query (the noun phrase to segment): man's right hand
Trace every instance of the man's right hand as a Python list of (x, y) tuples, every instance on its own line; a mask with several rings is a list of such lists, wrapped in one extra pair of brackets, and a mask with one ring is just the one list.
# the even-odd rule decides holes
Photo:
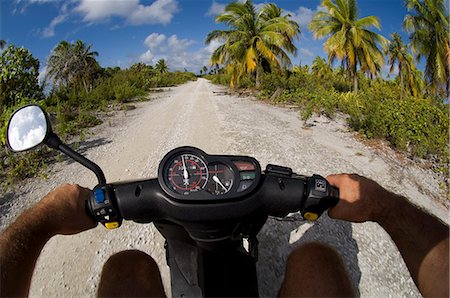
[(329, 209), (328, 214), (331, 218), (344, 220), (354, 222), (378, 221), (392, 210), (396, 200), (394, 195), (382, 187), (376, 182), (356, 174), (338, 174), (336, 175), (331, 175), (326, 178), (330, 184), (339, 188), (340, 194), (340, 199), (337, 205), (333, 208)]
[(327, 211), (330, 217), (354, 222), (375, 221), (385, 229), (394, 241), (403, 257), (414, 281), (423, 296), (440, 297), (449, 297), (449, 227), (430, 215), (410, 204), (407, 199), (386, 190), (374, 181), (355, 174), (328, 175), (327, 180), (333, 185), (340, 189), (340, 199), (337, 205)]

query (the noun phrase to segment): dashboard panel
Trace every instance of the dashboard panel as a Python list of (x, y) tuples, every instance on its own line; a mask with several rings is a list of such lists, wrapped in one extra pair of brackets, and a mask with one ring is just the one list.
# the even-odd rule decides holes
[(188, 202), (191, 201), (206, 201), (210, 202), (234, 199), (245, 196), (253, 191), (259, 185), (261, 174), (261, 169), (259, 164), (256, 159), (246, 156), (209, 155), (196, 147), (185, 147), (177, 148), (169, 152), (162, 160), (159, 166), (158, 173), (158, 181), (163, 190), (172, 198), (178, 201)]

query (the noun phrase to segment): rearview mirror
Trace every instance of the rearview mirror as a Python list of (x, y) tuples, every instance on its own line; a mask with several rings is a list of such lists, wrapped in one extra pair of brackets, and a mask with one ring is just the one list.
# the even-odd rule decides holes
[(37, 105), (29, 105), (19, 109), (11, 116), (7, 130), (7, 141), (11, 150), (18, 152), (29, 150), (41, 144), (45, 141), (50, 129), (45, 112)]

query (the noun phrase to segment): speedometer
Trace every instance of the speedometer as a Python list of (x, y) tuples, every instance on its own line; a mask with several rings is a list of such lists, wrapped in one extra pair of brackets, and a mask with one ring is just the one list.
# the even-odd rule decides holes
[(184, 154), (177, 155), (171, 158), (166, 165), (165, 173), (165, 178), (172, 190), (181, 194), (187, 195), (191, 192), (195, 192), (204, 188), (208, 180), (208, 169), (204, 161), (199, 157), (195, 155), (186, 153)]
[(209, 155), (196, 147), (185, 146), (174, 149), (165, 155), (160, 163), (158, 170), (158, 182), (164, 192), (172, 199), (179, 202), (188, 203), (195, 203), (214, 204), (236, 199), (241, 199), (246, 197), (258, 187), (261, 175), (261, 170), (259, 164), (255, 159), (245, 156)]

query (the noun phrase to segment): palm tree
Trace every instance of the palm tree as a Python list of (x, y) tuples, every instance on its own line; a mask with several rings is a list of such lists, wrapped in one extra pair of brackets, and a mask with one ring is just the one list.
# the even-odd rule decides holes
[(407, 7), (410, 12), (405, 18), (403, 24), (405, 28), (410, 34), (410, 39), (417, 59), (420, 60), (422, 56), (426, 58), (425, 71), (425, 76), (430, 84), (433, 93), (444, 92), (448, 97), (450, 90), (450, 56), (449, 33), (449, 16), (443, 0), (407, 0)]
[(61, 85), (66, 86), (69, 84), (71, 73), (70, 64), (71, 66), (71, 60), (73, 59), (71, 51), (71, 44), (66, 41), (61, 41), (52, 51), (47, 63), (48, 75), (53, 79), (53, 85)]
[(313, 61), (311, 66), (312, 74), (322, 79), (328, 77), (331, 73), (332, 75), (332, 70), (329, 64), (321, 57), (317, 56)]
[(368, 29), (373, 26), (380, 30), (380, 24), (378, 19), (374, 16), (369, 16), (358, 19), (357, 5), (355, 0), (323, 0), (321, 4), (327, 11), (318, 11), (309, 25), (310, 30), (314, 33), (314, 38), (320, 38), (329, 37), (324, 44), (324, 48), (328, 55), (328, 63), (333, 63), (336, 58), (341, 61), (347, 70), (348, 75), (353, 78), (354, 90), (356, 93), (358, 89), (357, 70), (359, 64), (361, 71), (376, 76), (379, 72), (384, 62), (383, 52), (378, 45), (384, 46), (389, 42), (384, 37)]
[(401, 36), (395, 31), (391, 36), (391, 41), (389, 46), (386, 51), (386, 53), (388, 56), (388, 61), (390, 68), (389, 72), (391, 73), (395, 70), (395, 65), (398, 65), (398, 75), (400, 79), (400, 99), (402, 99), (404, 86), (404, 78), (406, 73), (409, 73), (412, 67), (412, 61), (411, 56), (408, 52), (406, 47), (403, 42)]
[(157, 63), (155, 67), (156, 70), (161, 74), (167, 73), (169, 69), (167, 63), (166, 65), (166, 61), (164, 59), (160, 59)]
[(211, 65), (216, 64), (223, 64), (231, 75), (230, 85), (233, 87), (240, 77), (246, 73), (254, 75), (257, 88), (260, 84), (261, 74), (264, 64), (279, 69), (283, 66), (287, 66), (292, 65), (288, 53), (296, 55), (297, 50), (293, 43), (294, 38), (298, 37), (300, 33), (300, 29), (298, 24), (290, 19), (290, 15), (286, 15), (282, 16), (282, 10), (273, 4), (265, 4), (258, 13), (251, 0), (247, 0), (245, 3), (239, 2), (232, 2), (226, 6), (224, 12), (216, 17), (216, 22), (223, 23), (229, 27), (227, 30), (215, 30), (209, 33), (205, 41), (207, 45), (214, 40), (218, 40), (223, 43), (213, 52), (211, 59)]
[(79, 39), (73, 46), (73, 54), (78, 58), (74, 60), (74, 75), (76, 84), (80, 82), (82, 83), (87, 93), (93, 85), (91, 79), (96, 71), (100, 68), (96, 59), (99, 53), (95, 51), (91, 51), (92, 45), (87, 45)]
[(92, 80), (93, 76), (101, 68), (95, 58), (99, 54), (96, 52), (91, 50), (92, 45), (85, 46), (87, 45), (79, 39), (78, 41), (73, 44), (66, 41), (60, 42), (53, 50), (47, 62), (48, 74), (53, 80), (53, 84), (68, 87), (73, 87), (77, 90), (77, 87), (82, 85), (87, 93), (93, 84)]

